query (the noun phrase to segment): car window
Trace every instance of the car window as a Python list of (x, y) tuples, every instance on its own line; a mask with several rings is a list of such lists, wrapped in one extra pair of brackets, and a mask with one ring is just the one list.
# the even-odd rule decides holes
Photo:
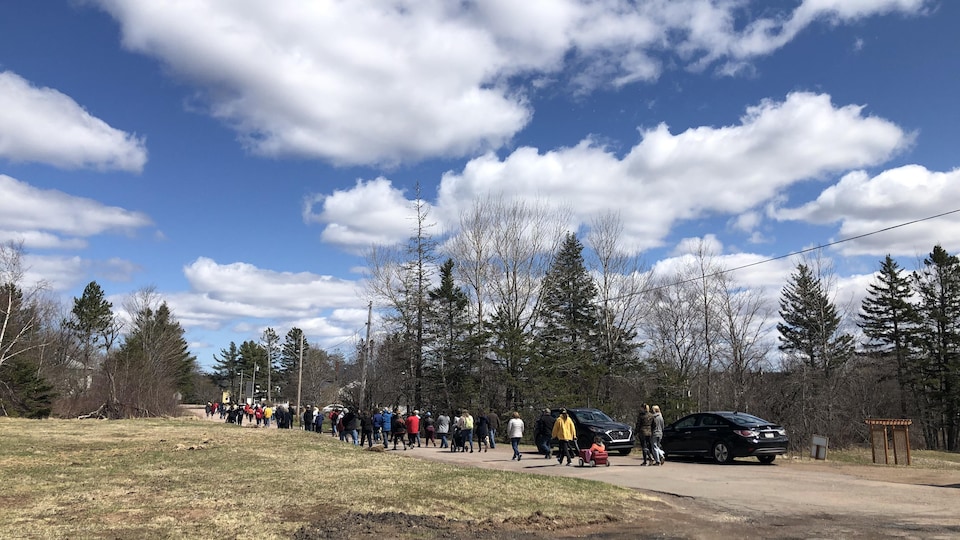
[(590, 412), (579, 411), (575, 413), (576, 419), (582, 422), (590, 422), (595, 420), (594, 414)]
[(693, 416), (689, 416), (677, 421), (674, 425), (675, 429), (680, 429), (693, 427), (696, 424), (698, 417), (694, 415)]
[(711, 415), (705, 415), (701, 417), (700, 425), (707, 427), (721, 426), (725, 424), (721, 419)]
[(754, 425), (771, 424), (768, 421), (746, 413), (734, 413), (725, 416), (738, 425)]

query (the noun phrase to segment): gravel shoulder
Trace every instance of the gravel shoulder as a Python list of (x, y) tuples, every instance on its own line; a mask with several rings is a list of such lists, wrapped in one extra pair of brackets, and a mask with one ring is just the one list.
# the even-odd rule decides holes
[[(865, 466), (801, 460), (779, 459), (772, 465), (763, 465), (754, 460), (737, 460), (727, 466), (701, 461), (670, 461), (662, 467), (643, 467), (640, 458), (611, 456), (611, 467), (590, 468), (560, 465), (554, 459), (546, 460), (528, 447), (521, 462), (512, 461), (509, 445), (499, 445), (496, 449), (481, 454), (458, 453), (422, 448), (407, 453), (416, 458), (524, 473), (586, 478), (639, 490), (659, 497), (678, 513), (708, 519), (703, 525), (716, 528), (699, 531), (678, 527), (682, 537), (744, 537), (743, 524), (761, 527), (752, 534), (773, 535), (790, 538), (828, 537), (835, 538), (960, 538), (960, 472), (902, 467)], [(723, 523), (738, 524), (731, 528)]]

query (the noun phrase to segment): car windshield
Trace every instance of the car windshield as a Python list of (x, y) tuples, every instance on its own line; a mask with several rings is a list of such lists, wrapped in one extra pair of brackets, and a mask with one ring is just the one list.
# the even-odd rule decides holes
[(604, 413), (599, 411), (578, 411), (575, 413), (578, 420), (582, 422), (612, 422), (613, 420)]
[(771, 424), (771, 422), (749, 414), (743, 413), (731, 413), (733, 414), (722, 415), (739, 425), (764, 425)]

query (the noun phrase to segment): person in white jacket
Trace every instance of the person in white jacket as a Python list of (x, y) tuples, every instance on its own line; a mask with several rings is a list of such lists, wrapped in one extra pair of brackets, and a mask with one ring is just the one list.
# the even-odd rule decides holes
[(523, 435), (524, 423), (520, 416), (519, 412), (513, 412), (512, 416), (507, 425), (507, 433), (511, 443), (514, 453), (512, 458), (518, 461), (523, 457), (519, 451), (519, 443)]

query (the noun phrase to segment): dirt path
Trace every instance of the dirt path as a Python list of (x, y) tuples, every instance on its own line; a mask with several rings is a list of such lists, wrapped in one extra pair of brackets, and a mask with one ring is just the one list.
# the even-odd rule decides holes
[[(457, 453), (421, 448), (409, 454), (417, 458), (502, 470), (592, 479), (656, 494), (676, 507), (693, 513), (712, 512), (733, 521), (758, 526), (749, 535), (792, 537), (871, 538), (880, 536), (903, 538), (960, 538), (960, 472), (845, 465), (779, 460), (772, 465), (762, 465), (753, 460), (738, 460), (727, 466), (697, 461), (671, 461), (661, 467), (643, 467), (637, 457), (611, 457), (611, 467), (559, 466), (554, 459), (545, 459), (527, 447), (522, 461), (512, 461), (509, 445), (499, 445), (496, 449), (481, 454)], [(744, 535), (742, 527), (737, 534)]]

